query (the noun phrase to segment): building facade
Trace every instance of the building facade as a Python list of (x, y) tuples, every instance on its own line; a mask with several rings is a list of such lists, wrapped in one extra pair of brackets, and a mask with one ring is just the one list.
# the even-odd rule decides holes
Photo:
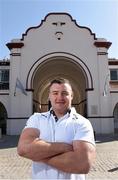
[(0, 61), (0, 127), (3, 133), (10, 135), (20, 134), (29, 116), (34, 112), (43, 112), (49, 110), (48, 93), (49, 82), (56, 77), (63, 77), (69, 79), (72, 84), (74, 93), (74, 98), (72, 104), (78, 112), (90, 120), (96, 133), (101, 134), (115, 133), (118, 129), (118, 59), (108, 59), (108, 50), (112, 43), (102, 38), (97, 38), (95, 34), (89, 28), (78, 25), (71, 15), (64, 13), (50, 13), (42, 20), (40, 25), (35, 27), (31, 27), (22, 35), (21, 39), (14, 39), (6, 44), (10, 51), (10, 60), (4, 61), (5, 60)]

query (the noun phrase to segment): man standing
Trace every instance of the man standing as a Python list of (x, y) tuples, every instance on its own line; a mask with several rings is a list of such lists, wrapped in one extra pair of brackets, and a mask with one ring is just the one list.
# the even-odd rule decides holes
[(50, 84), (49, 91), (49, 99), (51, 103), (51, 108), (48, 112), (40, 113), (34, 113), (29, 119), (24, 129), (21, 134), (18, 145), (18, 154), (33, 161), (32, 172), (32, 179), (71, 179), (84, 180), (86, 175), (89, 171), (95, 159), (95, 145), (94, 138), (93, 129), (89, 121), (85, 118), (76, 112), (76, 111), (72, 106), (71, 108), (71, 104), (73, 97), (73, 93), (71, 85), (69, 81), (62, 78), (53, 80)]

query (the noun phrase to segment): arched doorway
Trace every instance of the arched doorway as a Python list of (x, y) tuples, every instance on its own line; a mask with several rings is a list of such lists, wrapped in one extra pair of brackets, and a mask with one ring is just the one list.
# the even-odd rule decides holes
[(6, 122), (7, 116), (7, 112), (3, 104), (0, 102), (0, 126), (2, 133), (2, 134), (6, 134)]
[(114, 132), (117, 133), (118, 133), (118, 103), (117, 103), (114, 109), (113, 115), (114, 117)]
[(65, 57), (55, 57), (48, 59), (48, 60), (41, 63), (38, 67), (34, 73), (32, 77), (32, 88), (34, 89), (33, 96), (33, 104), (35, 111), (43, 112), (48, 110), (49, 108), (48, 96), (48, 92), (49, 82), (53, 79), (57, 77), (61, 77), (69, 79), (72, 85), (74, 93), (74, 98), (72, 104), (80, 114), (86, 116), (86, 90), (88, 86), (88, 81), (86, 75), (84, 71), (80, 66), (80, 65)]

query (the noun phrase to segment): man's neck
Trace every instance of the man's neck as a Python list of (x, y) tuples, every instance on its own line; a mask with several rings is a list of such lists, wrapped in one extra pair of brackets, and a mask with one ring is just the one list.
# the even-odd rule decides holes
[(69, 109), (68, 109), (64, 112), (56, 111), (52, 109), (51, 112), (52, 110), (53, 117), (54, 115), (56, 120), (57, 118), (57, 120), (65, 115), (68, 111), (69, 114), (71, 110)]

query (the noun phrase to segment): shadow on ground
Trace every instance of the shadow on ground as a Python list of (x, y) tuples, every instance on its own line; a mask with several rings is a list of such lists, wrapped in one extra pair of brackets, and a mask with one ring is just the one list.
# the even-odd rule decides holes
[(105, 135), (101, 134), (103, 135), (96, 135), (96, 143), (102, 143), (114, 141), (118, 141), (118, 134), (106, 134), (108, 135), (104, 134)]
[[(19, 136), (17, 135), (10, 135), (12, 136), (8, 135), (3, 135), (1, 139), (0, 137), (0, 149), (9, 148), (17, 147), (18, 142), (19, 138)], [(108, 135), (104, 134), (106, 135), (96, 135), (96, 143), (102, 143), (114, 141), (118, 141), (118, 134), (113, 134), (115, 135), (112, 134)]]
[(15, 135), (9, 136), (11, 135), (3, 135), (1, 139), (0, 137), (0, 149), (9, 148), (17, 147), (18, 142), (19, 138), (19, 136)]

